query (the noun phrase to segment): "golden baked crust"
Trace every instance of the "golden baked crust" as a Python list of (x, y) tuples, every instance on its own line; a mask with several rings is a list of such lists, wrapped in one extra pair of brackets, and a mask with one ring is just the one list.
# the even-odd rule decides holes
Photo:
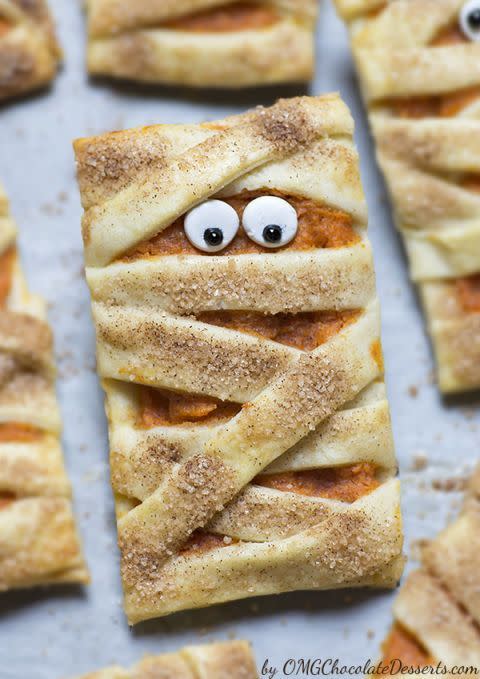
[(163, 679), (259, 679), (250, 645), (244, 641), (230, 641), (232, 642), (214, 643), (198, 646), (188, 646), (177, 652), (156, 656), (148, 656), (129, 670), (118, 667), (112, 667), (89, 674), (79, 679), (152, 679), (156, 677)]
[(88, 573), (82, 556), (71, 507), (71, 490), (64, 470), (60, 440), (60, 417), (55, 395), (52, 333), (45, 319), (45, 302), (27, 291), (20, 268), (15, 246), (15, 227), (9, 215), (6, 197), (0, 187), (0, 590), (52, 583), (88, 583)]
[[(385, 175), (393, 203), (396, 222), (403, 236), (409, 258), (412, 278), (419, 286), (438, 363), (438, 382), (443, 392), (461, 391), (480, 387), (480, 305), (461, 305), (456, 283), (480, 274), (480, 42), (469, 42), (459, 26), (459, 14), (466, 0), (398, 0), (386, 2), (367, 0), (336, 0), (337, 7), (349, 25), (353, 50), (377, 148), (378, 161)], [(477, 278), (469, 282), (477, 286)]]
[[(238, 598), (294, 590), (366, 585), (394, 586), (403, 567), (399, 491), (380, 349), (378, 309), (370, 245), (366, 236), (366, 208), (360, 182), (351, 115), (337, 95), (279, 101), (275, 106), (204, 125), (158, 125), (76, 141), (75, 147), (84, 214), (83, 227), (87, 273), (96, 325), (98, 369), (105, 389), (110, 432), (112, 482), (116, 497), (126, 611), (130, 622)], [(231, 200), (246, 195), (282, 193), (333, 215), (341, 214), (352, 224), (350, 245), (296, 249), (295, 239), (288, 249), (234, 254), (148, 254), (141, 244), (169, 233), (169, 227), (183, 229), (183, 214), (209, 197)], [(262, 319), (296, 319), (311, 313), (350, 314), (350, 322), (312, 352), (210, 320), (212, 315), (226, 312), (255, 315)], [(264, 476), (338, 470), (367, 463), (375, 469), (375, 489), (351, 502), (269, 488)], [(229, 402), (234, 412), (224, 421), (189, 424), (166, 423), (145, 427), (141, 422), (143, 387)], [(199, 527), (221, 541), (205, 551), (193, 548)]]
[[(181, 0), (174, 2), (162, 0), (138, 0), (134, 4), (128, 0), (87, 0), (89, 32), (88, 67), (90, 73), (147, 82), (196, 87), (236, 88), (287, 82), (302, 82), (312, 79), (314, 64), (314, 33), (317, 11), (317, 0), (201, 0)], [(242, 14), (222, 30), (218, 30), (218, 12), (227, 17), (233, 12), (239, 15), (239, 7)], [(262, 21), (249, 26), (244, 24), (246, 10), (262, 14)], [(203, 17), (203, 25), (191, 30), (191, 17)], [(265, 12), (271, 17), (271, 21), (265, 21)], [(212, 12), (217, 21), (212, 26)]]
[(448, 668), (455, 666), (469, 666), (480, 667), (480, 500), (480, 466), (472, 479), (461, 515), (423, 549), (422, 567), (410, 575), (403, 586), (393, 608), (395, 623), (408, 632), (434, 665), (441, 661)]
[(55, 76), (61, 55), (60, 49), (55, 36), (53, 21), (45, 0), (0, 0), (0, 101), (42, 87), (51, 81)]

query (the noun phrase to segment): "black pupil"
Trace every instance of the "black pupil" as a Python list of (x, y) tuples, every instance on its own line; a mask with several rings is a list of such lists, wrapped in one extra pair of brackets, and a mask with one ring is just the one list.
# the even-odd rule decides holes
[(263, 231), (263, 237), (266, 242), (271, 243), (277, 243), (281, 241), (282, 235), (282, 228), (278, 225), (267, 225)]
[(475, 30), (480, 30), (480, 8), (476, 9), (469, 13), (468, 18), (468, 22), (471, 28)]
[(204, 232), (203, 236), (206, 243), (211, 246), (216, 246), (220, 245), (223, 241), (223, 233), (221, 229), (217, 228), (207, 228)]

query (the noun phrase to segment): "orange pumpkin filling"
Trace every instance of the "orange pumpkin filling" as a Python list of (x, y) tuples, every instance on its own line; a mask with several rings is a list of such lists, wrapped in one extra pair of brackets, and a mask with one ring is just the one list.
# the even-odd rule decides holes
[(461, 90), (447, 95), (437, 95), (422, 97), (392, 99), (384, 102), (392, 111), (394, 115), (401, 118), (416, 119), (420, 119), (428, 117), (446, 118), (453, 117), (475, 101), (480, 95), (480, 87), (475, 87)]
[(469, 43), (469, 41), (462, 31), (459, 25), (456, 23), (443, 29), (434, 39), (431, 43), (431, 47), (439, 47), (450, 46)]
[[(295, 238), (282, 248), (269, 249), (255, 243), (248, 237), (241, 226), (233, 241), (221, 251), (215, 253), (214, 256), (258, 253), (270, 254), (284, 250), (304, 251), (319, 248), (327, 248), (344, 247), (358, 242), (360, 238), (353, 228), (353, 219), (349, 214), (337, 209), (322, 205), (305, 198), (287, 195), (266, 189), (262, 191), (245, 191), (236, 196), (223, 199), (237, 211), (240, 219), (247, 204), (257, 197), (265, 195), (275, 195), (285, 199), (297, 210), (298, 220), (298, 230)], [(123, 261), (129, 261), (140, 258), (183, 254), (213, 256), (213, 255), (196, 249), (186, 237), (183, 226), (184, 220), (182, 216), (160, 233), (149, 240), (139, 244), (122, 257)]]
[(476, 274), (471, 276), (462, 278), (456, 279), (455, 284), (457, 298), (463, 310), (468, 313), (475, 312), (480, 312), (480, 274)]
[(380, 340), (375, 340), (371, 345), (370, 350), (370, 354), (380, 370), (383, 371), (384, 367), (383, 353), (381, 344)]
[(0, 38), (10, 31), (12, 27), (10, 23), (5, 19), (1, 17), (0, 18)]
[[(480, 97), (480, 87), (476, 86), (445, 94), (419, 97), (392, 99), (384, 102), (396, 116), (404, 118), (419, 119), (427, 117), (438, 117), (443, 118), (454, 117)], [(441, 47), (469, 43), (458, 26), (450, 26), (439, 34), (431, 43), (431, 47)]]
[(189, 423), (207, 424), (211, 425), (234, 417), (241, 410), (241, 405), (230, 402), (224, 402), (207, 396), (197, 395), (180, 394), (166, 390), (140, 387), (140, 412), (138, 426), (145, 428), (149, 428), (157, 426), (168, 426)]
[(282, 313), (271, 315), (266, 315), (258, 312), (240, 311), (218, 311), (204, 312), (197, 315), (197, 319), (210, 324), (240, 331), (250, 334), (260, 336), (305, 351), (311, 351), (329, 339), (358, 317), (359, 312), (354, 310), (341, 312), (305, 312), (294, 314)]
[(389, 635), (382, 645), (383, 655), (383, 663), (387, 664), (395, 660), (401, 660), (404, 665), (416, 667), (421, 667), (434, 664), (434, 660), (415, 638), (399, 624), (395, 623), (392, 628)]
[(37, 441), (43, 436), (42, 430), (27, 424), (12, 422), (8, 422), (6, 423), (0, 423), (0, 443), (27, 443)]
[(270, 27), (280, 19), (279, 15), (273, 8), (265, 7), (251, 3), (235, 3), (235, 4), (208, 10), (183, 17), (164, 24), (166, 28), (182, 31), (218, 33), (251, 30), (258, 30)]
[(460, 183), (461, 187), (467, 190), (480, 193), (480, 174), (468, 174), (470, 175), (465, 175), (463, 179)]
[(278, 473), (258, 476), (254, 479), (254, 484), (286, 492), (292, 492), (307, 496), (338, 500), (343, 502), (352, 503), (379, 487), (380, 483), (376, 477), (377, 468), (374, 464), (366, 462), (342, 467)]
[(8, 295), (9, 295), (11, 286), (14, 260), (15, 250), (13, 247), (6, 250), (4, 253), (0, 254), (0, 308), (5, 306)]
[(0, 495), (0, 511), (6, 508), (10, 505), (16, 500), (15, 495), (14, 495), (10, 493), (5, 493), (1, 492)]

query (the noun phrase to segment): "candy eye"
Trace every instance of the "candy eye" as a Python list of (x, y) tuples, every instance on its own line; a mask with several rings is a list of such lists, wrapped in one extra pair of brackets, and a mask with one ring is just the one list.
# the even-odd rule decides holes
[(186, 216), (184, 220), (184, 228), (187, 238), (194, 247), (205, 252), (217, 252), (228, 246), (234, 238), (239, 228), (239, 218), (236, 212), (228, 203), (218, 200), (209, 200), (192, 209)]
[(472, 41), (480, 41), (480, 0), (470, 0), (463, 5), (460, 14), (460, 26), (466, 37)]
[(286, 245), (295, 237), (298, 227), (298, 216), (292, 205), (282, 198), (271, 196), (262, 196), (251, 201), (246, 207), (243, 213), (242, 223), (247, 235), (258, 244), (270, 248), (276, 248)]

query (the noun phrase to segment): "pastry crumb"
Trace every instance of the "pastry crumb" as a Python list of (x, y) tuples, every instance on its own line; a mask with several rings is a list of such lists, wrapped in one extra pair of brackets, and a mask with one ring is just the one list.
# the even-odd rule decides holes
[(429, 461), (427, 455), (423, 452), (418, 452), (413, 455), (412, 462), (410, 468), (413, 471), (420, 471), (426, 469)]
[(460, 492), (465, 490), (467, 486), (467, 479), (462, 476), (461, 477), (457, 477), (437, 478), (432, 480), (432, 488), (439, 491), (448, 493), (449, 492)]

